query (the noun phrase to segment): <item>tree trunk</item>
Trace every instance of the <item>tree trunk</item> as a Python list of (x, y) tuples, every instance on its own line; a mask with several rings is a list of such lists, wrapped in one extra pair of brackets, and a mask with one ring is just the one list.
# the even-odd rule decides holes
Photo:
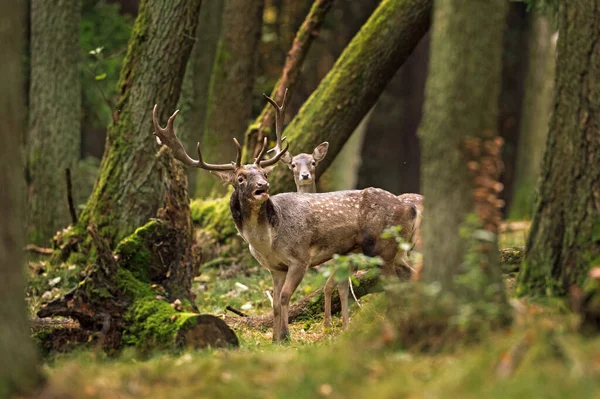
[[(87, 269), (85, 278), (70, 293), (45, 305), (38, 313), (39, 317), (66, 316), (77, 320), (86, 334), (74, 332), (75, 337), (95, 336), (100, 347), (112, 351), (126, 345), (132, 345), (146, 349), (188, 346), (196, 348), (209, 346), (213, 347), (238, 345), (237, 337), (222, 320), (213, 316), (195, 313), (194, 295), (191, 290), (193, 256), (192, 251), (193, 235), (185, 174), (166, 147), (157, 154), (166, 163), (165, 196), (163, 206), (158, 213), (158, 218), (152, 220), (121, 241), (114, 252), (92, 224), (87, 228), (96, 249), (96, 263)], [(45, 341), (52, 341), (54, 336), (49, 334)], [(44, 342), (45, 346), (53, 347), (52, 343)]]
[(364, 188), (373, 186), (398, 194), (409, 192), (420, 192), (420, 150), (417, 132), (421, 117), (429, 53), (429, 35), (426, 36), (390, 82), (376, 104), (371, 117), (362, 149), (362, 163), (359, 171), (358, 188)]
[[(202, 127), (204, 126), (208, 102), (210, 81), (221, 30), (223, 1), (205, 1), (200, 9), (198, 27), (196, 33), (196, 41), (191, 52), (185, 72), (178, 108), (180, 112), (175, 124), (180, 139), (186, 148), (193, 148), (201, 138)], [(188, 190), (191, 196), (196, 195), (197, 168), (187, 168), (186, 172), (189, 186)]]
[(31, 242), (38, 244), (46, 244), (56, 231), (68, 225), (70, 221), (66, 198), (65, 168), (74, 168), (80, 156), (81, 104), (81, 85), (79, 73), (79, 25), (81, 10), (81, 1), (39, 0), (32, 0), (31, 5), (30, 71), (29, 108), (29, 133), (27, 139), (28, 224), (28, 237)]
[[(500, 219), (497, 196), (501, 169), (500, 150), (497, 128), (498, 103), (502, 63), (502, 40), (507, 4), (504, 0), (495, 0), (474, 3), (467, 0), (445, 0), (435, 3), (429, 74), (426, 87), (426, 99), (423, 120), (420, 131), (422, 158), (422, 186), (427, 214), (436, 216), (423, 219), (424, 259), (423, 281), (428, 282), (439, 282), (445, 291), (455, 291), (459, 297), (467, 293), (456, 284), (456, 277), (465, 273), (464, 262), (474, 263), (467, 272), (482, 273), (480, 285), (470, 288), (482, 292), (493, 287), (493, 297), (481, 298), (488, 301), (502, 301), (504, 297), (496, 253), (498, 226)], [(477, 248), (471, 248), (473, 238), (460, 233), (473, 212), (478, 219), (469, 223), (470, 227), (487, 231), (485, 235), (489, 242), (477, 240)], [(467, 257), (467, 251), (478, 258)]]
[[(361, 120), (371, 108), (384, 88), (418, 43), (429, 27), (431, 0), (384, 0), (344, 51), (332, 69), (302, 107), (296, 116), (287, 127), (285, 134), (289, 140), (291, 153), (302, 152), (314, 147), (323, 141), (330, 141), (328, 155), (321, 163), (323, 171), (328, 167)], [(279, 168), (274, 171), (271, 181), (275, 191), (294, 191), (294, 184), (287, 169)]]
[(499, 101), (499, 134), (504, 140), (502, 156), (504, 166), (500, 181), (505, 186), (500, 196), (505, 202), (505, 209), (509, 209), (511, 205), (518, 145), (520, 124), (522, 117), (522, 106), (526, 79), (529, 37), (531, 33), (526, 3), (510, 2), (505, 27), (502, 66), (502, 74), (501, 89)]
[(22, 176), (21, 141), (24, 134), (24, 116), (25, 103), (22, 81), (24, 74), (22, 66), (22, 56), (25, 42), (22, 27), (26, 20), (24, 1), (2, 0), (0, 4), (0, 43), (3, 59), (0, 65), (0, 117), (2, 121), (0, 125), (0, 179), (0, 220), (0, 263), (0, 300), (2, 304), (0, 310), (0, 398), (29, 394), (42, 381), (33, 344), (30, 339), (24, 295), (25, 287), (22, 250), (24, 233), (23, 222), (25, 200)]
[[(256, 65), (256, 57), (262, 24), (263, 0), (225, 0), (224, 5), (222, 27), (210, 84), (203, 138), (201, 142), (203, 152), (219, 162), (235, 159), (236, 149), (232, 142), (233, 137), (242, 141), (242, 135), (251, 121), (252, 114), (252, 99)], [(207, 173), (198, 174), (197, 193), (200, 198), (226, 194), (226, 187), (215, 177)]]
[(105, 153), (102, 160), (99, 177), (84, 210), (81, 215), (77, 234), (84, 235), (88, 225), (93, 222), (112, 247), (123, 238), (132, 233), (135, 228), (144, 224), (155, 215), (164, 197), (165, 159), (156, 157), (157, 146), (152, 136), (152, 105), (160, 104), (159, 119), (165, 121), (175, 108), (178, 100), (185, 68), (194, 40), (201, 0), (178, 0), (169, 2), (142, 1), (139, 10), (118, 85), (120, 95), (114, 115), (116, 121), (109, 126)]
[(598, 112), (600, 105), (600, 11), (596, 0), (578, 0), (560, 3), (558, 20), (559, 32), (556, 69), (554, 109), (550, 124), (542, 169), (523, 269), (519, 277), (517, 292), (521, 294), (544, 295), (565, 295), (572, 285), (581, 285), (589, 269), (600, 264), (600, 122)]
[(547, 18), (535, 11), (529, 14), (531, 30), (528, 48), (528, 64), (521, 122), (519, 129), (519, 145), (517, 153), (517, 162), (512, 193), (512, 203), (510, 207), (509, 217), (513, 219), (530, 219), (532, 215), (535, 186), (539, 175), (543, 157), (553, 97), (553, 91), (555, 60), (555, 42), (553, 32)]

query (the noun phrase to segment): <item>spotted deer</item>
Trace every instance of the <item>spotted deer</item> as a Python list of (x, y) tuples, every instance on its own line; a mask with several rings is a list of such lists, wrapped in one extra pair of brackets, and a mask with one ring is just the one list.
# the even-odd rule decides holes
[[(298, 193), (316, 193), (316, 176), (315, 172), (318, 164), (324, 159), (327, 154), (329, 143), (324, 141), (314, 149), (312, 154), (302, 153), (295, 156), (287, 152), (282, 156), (281, 161), (288, 166), (292, 172)], [(263, 93), (263, 95), (275, 110), (276, 128), (276, 146), (267, 152), (280, 150), (285, 139), (282, 135), (284, 121), (287, 92), (286, 88), (280, 105)], [(417, 217), (415, 223), (415, 233), (412, 241), (416, 250), (420, 252), (421, 243), (420, 234), (420, 226), (423, 196), (419, 194), (408, 193), (397, 196), (402, 201), (414, 204), (417, 208)], [(349, 314), (348, 299), (351, 281), (349, 279), (336, 283), (340, 299), (342, 318), (342, 328), (347, 329), (349, 322)], [(333, 290), (336, 284), (334, 274), (328, 278), (324, 290), (324, 324), (326, 328), (331, 326), (332, 318), (331, 310)], [(420, 265), (413, 264), (412, 270), (420, 270)]]
[(197, 148), (198, 160), (190, 157), (177, 137), (173, 125), (178, 110), (168, 119), (166, 129), (158, 124), (155, 105), (153, 112), (154, 133), (159, 143), (168, 146), (176, 159), (188, 166), (201, 168), (213, 173), (234, 188), (230, 201), (230, 210), (238, 231), (248, 244), (251, 253), (261, 265), (269, 270), (272, 276), (274, 289), (273, 302), (274, 325), (273, 340), (280, 341), (289, 338), (288, 316), (290, 299), (304, 276), (308, 268), (324, 263), (336, 254), (344, 254), (358, 250), (369, 256), (379, 256), (382, 260), (382, 274), (395, 275), (394, 265), (404, 259), (405, 254), (396, 244), (395, 240), (381, 238), (383, 231), (390, 226), (402, 225), (401, 234), (408, 240), (412, 234), (417, 211), (415, 206), (399, 200), (395, 195), (380, 189), (372, 188), (318, 194), (284, 193), (270, 196), (268, 175), (287, 150), (289, 145), (277, 150), (272, 158), (263, 161), (268, 140), (264, 139), (262, 149), (253, 164), (241, 165), (241, 145), (234, 139), (238, 154), (234, 163), (210, 164), (203, 160), (199, 142)]

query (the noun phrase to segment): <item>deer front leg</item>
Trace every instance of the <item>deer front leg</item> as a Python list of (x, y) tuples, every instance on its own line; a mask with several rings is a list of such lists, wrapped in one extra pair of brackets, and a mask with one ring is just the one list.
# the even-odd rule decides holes
[(289, 338), (289, 329), (288, 325), (289, 309), (289, 305), (292, 294), (293, 294), (302, 280), (308, 267), (308, 264), (299, 264), (289, 267), (285, 281), (280, 296), (281, 315), (280, 319), (281, 326), (277, 340), (282, 341)]
[(279, 271), (273, 271), (272, 269), (271, 273), (273, 281), (273, 334), (272, 339), (274, 342), (279, 340), (279, 336), (281, 335), (281, 291), (286, 279), (287, 272)]
[(335, 284), (334, 273), (328, 279), (324, 288), (324, 327), (327, 328), (331, 327), (332, 319), (332, 314), (331, 309), (333, 289)]

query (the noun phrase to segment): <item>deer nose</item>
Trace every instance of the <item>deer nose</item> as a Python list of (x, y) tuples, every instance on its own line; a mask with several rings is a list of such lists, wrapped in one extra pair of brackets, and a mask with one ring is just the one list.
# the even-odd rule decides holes
[(260, 188), (267, 188), (269, 187), (269, 183), (265, 180), (262, 180), (262, 179), (257, 182), (257, 187)]
[(301, 175), (301, 179), (304, 180), (308, 180), (310, 177), (310, 173), (302, 173)]

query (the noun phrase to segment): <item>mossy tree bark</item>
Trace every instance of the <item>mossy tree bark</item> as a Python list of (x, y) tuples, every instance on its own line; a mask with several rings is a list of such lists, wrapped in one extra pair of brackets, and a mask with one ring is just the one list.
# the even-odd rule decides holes
[(164, 123), (175, 108), (178, 100), (185, 68), (194, 40), (201, 0), (178, 0), (165, 2), (142, 1), (139, 10), (118, 85), (120, 94), (114, 116), (115, 120), (109, 127), (105, 152), (101, 165), (99, 177), (79, 221), (80, 234), (85, 234), (85, 230), (90, 223), (94, 223), (112, 247), (136, 228), (144, 224), (155, 215), (164, 197), (165, 159), (156, 157), (157, 146), (152, 136), (152, 106), (159, 103), (159, 119)]
[(537, 12), (529, 13), (531, 31), (528, 46), (528, 62), (521, 123), (519, 127), (519, 142), (517, 152), (517, 160), (512, 195), (512, 202), (510, 206), (509, 217), (513, 219), (532, 218), (535, 186), (540, 172), (544, 151), (553, 98), (555, 59), (555, 41), (550, 22), (545, 16)]
[[(332, 69), (305, 103), (286, 129), (284, 133), (289, 141), (291, 153), (305, 152), (324, 141), (329, 141), (328, 155), (319, 166), (324, 170), (328, 167), (356, 127), (375, 103), (380, 94), (399, 68), (408, 57), (429, 28), (430, 15), (432, 0), (384, 0), (346, 48)], [(274, 171), (271, 180), (274, 191), (294, 191), (294, 184), (288, 169), (279, 168)]]
[(595, 0), (577, 0), (566, 2), (560, 2), (558, 18), (559, 35), (557, 49), (554, 109), (550, 123), (540, 181), (534, 208), (534, 216), (527, 244), (527, 251), (516, 291), (521, 294), (544, 295), (566, 295), (571, 285), (581, 285), (590, 267), (600, 265), (600, 116), (598, 112), (600, 105), (600, 8)]
[(0, 217), (2, 221), (0, 225), (0, 298), (2, 305), (0, 309), (0, 316), (2, 320), (0, 324), (0, 397), (10, 397), (30, 394), (41, 381), (41, 376), (33, 344), (29, 337), (28, 319), (24, 298), (23, 254), (22, 249), (24, 234), (23, 222), (25, 200), (22, 176), (21, 141), (25, 133), (24, 118), (25, 101), (22, 83), (24, 75), (22, 64), (22, 55), (25, 43), (22, 27), (26, 20), (25, 1), (4, 0), (0, 2), (0, 46), (4, 60), (0, 64), (0, 91), (3, 95), (0, 99), (0, 117), (2, 121), (0, 125), (0, 168)]
[[(485, 2), (473, 2), (466, 0), (441, 0), (436, 2), (434, 13), (429, 74), (426, 85), (426, 98), (422, 125), (419, 131), (422, 159), (422, 191), (425, 197), (426, 213), (435, 217), (423, 219), (424, 257), (423, 281), (430, 283), (437, 281), (446, 292), (453, 292), (463, 299), (469, 290), (489, 293), (478, 300), (504, 302), (501, 274), (497, 258), (497, 232), (500, 216), (498, 194), (500, 185), (497, 181), (501, 171), (500, 144), (497, 127), (498, 105), (502, 63), (502, 43), (507, 3), (503, 0), (492, 0)], [(469, 273), (478, 274), (478, 282), (467, 290), (457, 284), (457, 276)], [(468, 237), (460, 232), (472, 213), (477, 218), (469, 224), (472, 228)], [(473, 229), (486, 231), (480, 236), (486, 239), (481, 241), (472, 237)]]
[[(242, 143), (242, 135), (251, 121), (252, 113), (252, 99), (256, 67), (256, 57), (261, 31), (264, 0), (224, 0), (221, 35), (218, 45), (210, 83), (203, 137), (201, 141), (203, 152), (219, 162), (227, 162), (235, 159), (236, 150), (231, 139), (236, 138)], [(226, 188), (219, 180), (207, 173), (199, 173), (196, 193), (201, 197), (208, 197), (225, 194)]]
[[(200, 139), (205, 121), (210, 81), (221, 30), (223, 1), (204, 1), (200, 11), (198, 26), (196, 32), (196, 41), (191, 52), (185, 72), (178, 108), (180, 112), (175, 122), (176, 130), (180, 139), (186, 148), (193, 148)], [(197, 175), (198, 169), (189, 167), (186, 171), (188, 179), (188, 190), (191, 196), (195, 196)]]
[(26, 174), (28, 185), (28, 239), (35, 244), (46, 244), (56, 231), (69, 224), (66, 185), (64, 177), (66, 168), (74, 168), (80, 156), (81, 104), (81, 86), (79, 74), (79, 25), (81, 10), (81, 0), (66, 1), (58, 0), (32, 0), (30, 7), (31, 26), (30, 41), (29, 131), (27, 139), (27, 165)]

